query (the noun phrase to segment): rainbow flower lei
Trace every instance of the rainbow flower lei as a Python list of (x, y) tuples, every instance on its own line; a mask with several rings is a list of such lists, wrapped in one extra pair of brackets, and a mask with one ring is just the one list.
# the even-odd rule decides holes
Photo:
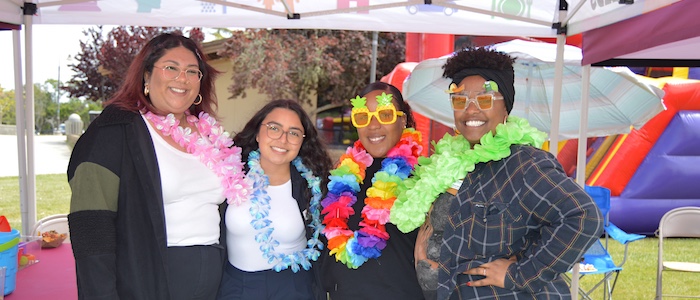
[(467, 173), (473, 171), (478, 163), (500, 160), (511, 155), (510, 146), (516, 144), (540, 147), (546, 138), (546, 134), (529, 125), (529, 122), (525, 119), (509, 115), (506, 124), (498, 124), (496, 128), (496, 135), (489, 133), (485, 134), (474, 148), (470, 150), (470, 144), (462, 135), (452, 136), (447, 134), (435, 144), (435, 153), (428, 157), (421, 157), (412, 177), (404, 181), (399, 189), (398, 196), (391, 210), (391, 221), (403, 232), (410, 232), (424, 223), (426, 214), (439, 194), (446, 191), (454, 182), (464, 179)]
[(335, 255), (336, 261), (342, 262), (349, 268), (356, 269), (370, 258), (378, 258), (386, 245), (390, 235), (386, 232), (385, 225), (389, 220), (391, 208), (396, 198), (396, 191), (401, 182), (409, 176), (422, 150), (420, 133), (411, 128), (406, 128), (403, 132), (400, 140), (387, 154), (387, 158), (382, 161), (382, 168), (372, 177), (373, 184), (366, 192), (365, 205), (362, 211), (361, 229), (356, 231), (350, 230), (347, 223), (350, 215), (356, 214), (352, 207), (357, 200), (357, 194), (360, 190), (360, 183), (364, 181), (366, 168), (372, 164), (373, 158), (366, 150), (359, 140), (352, 147), (348, 148), (345, 154), (340, 157), (340, 161), (336, 169), (332, 170), (326, 198), (322, 202), (325, 228), (322, 232), (328, 240), (328, 246), (331, 255)]
[(250, 224), (259, 232), (255, 235), (255, 240), (259, 243), (262, 254), (270, 263), (277, 261), (273, 268), (277, 272), (290, 268), (295, 273), (300, 270), (300, 266), (305, 270), (310, 270), (312, 261), (317, 261), (324, 244), (319, 240), (320, 233), (323, 227), (320, 220), (320, 200), (322, 196), (320, 185), (321, 181), (319, 177), (313, 175), (313, 172), (304, 165), (301, 158), (297, 157), (291, 162), (307, 181), (308, 185), (312, 192), (309, 211), (312, 217), (310, 226), (313, 230), (312, 236), (307, 242), (307, 248), (288, 254), (274, 252), (276, 247), (280, 243), (271, 236), (275, 228), (270, 226), (272, 222), (267, 219), (270, 208), (270, 198), (266, 190), (269, 185), (269, 178), (265, 175), (260, 163), (260, 151), (250, 151), (248, 159), (249, 172), (248, 177), (255, 183), (251, 200), (251, 207), (249, 211), (253, 219)]
[(230, 204), (238, 205), (247, 200), (251, 193), (251, 183), (245, 178), (241, 158), (241, 148), (233, 145), (233, 141), (223, 127), (217, 123), (216, 119), (204, 112), (199, 113), (199, 118), (186, 111), (186, 119), (188, 123), (196, 126), (198, 134), (187, 128), (179, 127), (179, 122), (172, 113), (164, 117), (156, 115), (149, 111), (143, 115), (149, 120), (166, 136), (170, 136), (176, 143), (185, 148), (187, 152), (195, 156), (218, 176), (224, 189), (224, 196)]

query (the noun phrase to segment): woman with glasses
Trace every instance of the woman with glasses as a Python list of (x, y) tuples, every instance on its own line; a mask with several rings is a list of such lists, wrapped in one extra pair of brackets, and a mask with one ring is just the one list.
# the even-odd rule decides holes
[(235, 144), (241, 147), (247, 177), (254, 186), (248, 201), (234, 202), (226, 207), (225, 217), (228, 258), (221, 283), (218, 299), (301, 299), (327, 299), (320, 285), (320, 275), (316, 267), (323, 245), (320, 238), (322, 227), (320, 216), (321, 202), (327, 180), (327, 175), (332, 163), (312, 121), (297, 102), (289, 100), (276, 100), (267, 104), (254, 115), (234, 138)]
[(424, 299), (416, 277), (413, 256), (417, 231), (404, 234), (388, 221), (390, 209), (396, 198), (396, 187), (409, 176), (422, 150), (420, 133), (413, 129), (414, 122), (409, 105), (404, 101), (399, 90), (393, 86), (382, 82), (375, 82), (366, 87), (352, 101), (352, 123), (357, 129), (359, 139), (341, 156), (336, 168), (331, 171), (328, 195), (322, 202), (323, 212), (324, 235), (327, 240), (327, 249), (323, 270), (324, 286), (333, 300), (357, 299)]
[(459, 51), (444, 64), (444, 77), (452, 79), (444, 101), (451, 101), (454, 112), (455, 125), (460, 134), (456, 136), (447, 135), (435, 145), (435, 154), (422, 161), (415, 174), (405, 184), (392, 210), (391, 219), (401, 231), (408, 232), (421, 226), (415, 252), (419, 280), (428, 299), (570, 299), (570, 289), (562, 274), (570, 270), (602, 232), (601, 216), (594, 202), (577, 183), (566, 175), (554, 156), (538, 148), (544, 142), (545, 134), (530, 126), (526, 120), (509, 115), (514, 103), (514, 82), (513, 59), (504, 53), (485, 48), (468, 48)]
[(100, 116), (94, 120), (75, 145), (68, 168), (68, 178), (72, 193), (69, 218), (72, 247), (76, 263), (79, 299), (212, 299), (216, 297), (223, 268), (225, 252), (222, 239), (220, 205), (227, 199), (235, 199), (249, 194), (251, 189), (244, 179), (239, 147), (232, 147), (232, 140), (215, 119), (217, 102), (214, 92), (214, 80), (218, 72), (206, 62), (200, 47), (195, 41), (178, 34), (161, 34), (148, 42), (132, 61), (121, 87), (109, 101)]

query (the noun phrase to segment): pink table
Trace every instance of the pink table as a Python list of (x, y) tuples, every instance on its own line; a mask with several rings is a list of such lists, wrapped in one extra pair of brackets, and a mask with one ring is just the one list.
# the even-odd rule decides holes
[(40, 262), (18, 271), (15, 290), (4, 298), (8, 300), (17, 300), (32, 299), (42, 300), (55, 299), (59, 300), (66, 299), (77, 299), (77, 290), (75, 268), (75, 264), (70, 243), (66, 243), (56, 248), (43, 248), (39, 257)]

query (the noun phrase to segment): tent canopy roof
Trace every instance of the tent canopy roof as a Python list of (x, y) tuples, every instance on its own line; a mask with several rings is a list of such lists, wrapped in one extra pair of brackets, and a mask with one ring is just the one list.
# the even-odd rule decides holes
[[(32, 24), (61, 24), (159, 26), (192, 26), (196, 27), (289, 28), (301, 29), (308, 28), (398, 32), (414, 32), (497, 36), (502, 35), (540, 37), (554, 37), (558, 32), (551, 27), (559, 21), (567, 25), (567, 35), (573, 35), (610, 24), (669, 5), (680, 0), (638, 0), (630, 5), (622, 5), (614, 1), (569, 0), (568, 17), (559, 17), (560, 0), (518, 0), (514, 1), (452, 0), (432, 0), (432, 4), (425, 4), (425, 0), (288, 0), (279, 1), (267, 0), (202, 0), (161, 0), (139, 1), (107, 0), (95, 1), (57, 0), (34, 0), (37, 10), (32, 19)], [(0, 23), (23, 24), (23, 7), (32, 7), (16, 0), (0, 0)]]

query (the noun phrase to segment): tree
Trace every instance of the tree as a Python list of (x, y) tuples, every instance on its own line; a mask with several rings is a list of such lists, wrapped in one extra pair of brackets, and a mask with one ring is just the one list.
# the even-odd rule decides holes
[[(109, 99), (119, 87), (131, 62), (140, 49), (152, 38), (164, 32), (182, 32), (181, 28), (167, 27), (152, 27), (120, 26), (113, 29), (105, 36), (101, 25), (82, 32), (88, 37), (88, 41), (80, 41), (81, 52), (73, 58), (78, 62), (69, 66), (75, 73), (62, 89), (68, 92), (71, 97), (81, 97), (93, 101), (101, 101)], [(205, 37), (200, 28), (195, 28), (189, 31), (189, 37), (201, 43)]]
[[(288, 98), (309, 103), (313, 94), (317, 95), (320, 102), (340, 103), (352, 98), (369, 80), (371, 61), (371, 32), (327, 30), (248, 30), (230, 32), (232, 37), (227, 40), (224, 50), (219, 54), (230, 58), (233, 65), (232, 83), (228, 90), (231, 94), (231, 98), (246, 97), (245, 88), (255, 88), (272, 98)], [(379, 33), (377, 79), (390, 72), (396, 64), (404, 61), (405, 53), (405, 35), (398, 33)]]
[(0, 124), (15, 124), (15, 95), (14, 90), (6, 91), (0, 86)]
[(57, 102), (54, 100), (56, 93), (53, 92), (57, 81), (53, 79), (49, 79), (42, 84), (38, 83), (34, 83), (34, 116), (35, 126), (41, 134), (53, 134), (54, 129), (58, 126), (55, 118), (57, 110)]

